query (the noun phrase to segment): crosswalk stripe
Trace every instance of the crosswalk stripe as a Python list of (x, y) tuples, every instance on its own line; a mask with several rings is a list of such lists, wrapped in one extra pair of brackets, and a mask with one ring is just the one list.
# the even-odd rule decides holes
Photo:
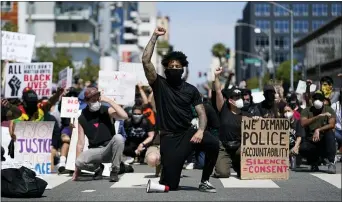
[(236, 174), (232, 174), (231, 177), (227, 178), (220, 178), (220, 180), (224, 188), (279, 188), (279, 186), (271, 180), (242, 180), (237, 178)]
[(120, 177), (120, 178), (119, 182), (114, 183), (110, 188), (146, 188), (147, 183), (150, 178), (153, 181), (158, 182), (160, 178), (154, 177), (156, 175), (153, 173), (127, 173)]
[(47, 174), (49, 175), (44, 175), (36, 176), (46, 181), (48, 184), (46, 188), (48, 190), (53, 189), (53, 188), (58, 186), (66, 182), (72, 178), (68, 175), (70, 174), (63, 175), (53, 174)]
[(341, 174), (310, 174), (312, 175), (322, 180), (323, 180), (328, 183), (340, 189), (341, 189)]

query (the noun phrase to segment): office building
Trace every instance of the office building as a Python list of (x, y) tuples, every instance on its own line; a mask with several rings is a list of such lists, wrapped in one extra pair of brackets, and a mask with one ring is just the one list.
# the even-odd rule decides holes
[(60, 48), (67, 48), (73, 59), (76, 70), (82, 67), (84, 61), (87, 57), (91, 58), (94, 64), (99, 64), (100, 51), (99, 50), (99, 31), (98, 14), (99, 6), (98, 2), (18, 2), (18, 24), (19, 32), (24, 33), (32, 34), (36, 36), (35, 43), (36, 48), (45, 46), (52, 49), (53, 52)]
[(304, 61), (303, 72), (307, 79), (310, 79), (314, 81), (319, 81), (321, 77), (325, 76), (329, 76), (333, 78), (335, 87), (342, 87), (341, 79), (337, 77), (338, 73), (342, 73), (342, 16), (341, 16), (334, 19), (313, 32), (309, 34), (302, 38), (294, 44), (294, 48), (302, 50), (304, 54)]
[[(243, 11), (243, 18), (237, 21), (240, 25), (235, 26), (236, 71), (237, 80), (248, 79), (257, 76), (261, 72), (262, 68), (265, 70), (269, 57), (269, 49), (268, 45), (271, 44), (271, 54), (274, 67), (277, 68), (282, 62), (290, 59), (290, 25), (290, 13), (281, 7), (268, 2), (248, 2)], [(306, 34), (314, 31), (333, 18), (341, 15), (341, 2), (325, 2), (279, 2), (280, 5), (287, 8), (293, 12), (293, 30), (294, 42), (306, 35)], [(299, 63), (303, 64), (303, 51), (296, 49), (294, 53), (294, 57)], [(257, 58), (259, 57), (264, 60), (262, 64), (258, 62), (249, 62), (246, 64), (246, 58)], [(255, 26), (260, 29), (258, 33), (252, 26), (241, 26), (241, 22)], [(242, 66), (246, 67), (246, 73), (243, 79), (242, 70)]]
[(166, 34), (162, 36), (159, 37), (158, 40), (156, 47), (156, 53), (157, 51), (156, 60), (156, 65), (155, 63), (157, 73), (160, 75), (164, 76), (164, 68), (161, 63), (161, 62), (163, 58), (167, 53), (173, 49), (171, 45), (170, 44), (170, 31), (171, 33), (170, 26), (170, 18), (167, 16), (162, 16), (159, 14), (158, 13), (157, 22), (157, 26), (163, 27), (163, 28), (167, 30)]

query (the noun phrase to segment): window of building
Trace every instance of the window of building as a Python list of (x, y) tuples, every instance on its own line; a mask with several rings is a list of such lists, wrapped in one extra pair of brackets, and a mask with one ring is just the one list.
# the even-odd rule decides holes
[(4, 12), (10, 12), (11, 11), (13, 6), (13, 2), (5, 1), (1, 1), (1, 11)]
[(255, 16), (270, 16), (270, 4), (266, 3), (262, 3), (264, 4), (255, 4)]
[(279, 36), (281, 37), (276, 37), (274, 41), (274, 46), (275, 50), (280, 50), (280, 49), (284, 50), (288, 50), (290, 46), (290, 42), (289, 37)]
[(297, 20), (295, 21), (294, 22), (294, 33), (304, 33), (308, 32), (309, 28), (309, 24), (308, 21), (302, 20)]
[(324, 20), (315, 20), (313, 21), (312, 22), (312, 29), (315, 30), (319, 28), (326, 23), (325, 22)]
[[(289, 12), (283, 8), (279, 6), (275, 5), (273, 6), (274, 12), (274, 16), (289, 16)], [(289, 5), (290, 4), (279, 4), (286, 8), (290, 8)]]
[(268, 41), (268, 37), (261, 36), (257, 36), (255, 39), (255, 46), (260, 47), (268, 46), (269, 45)]
[(279, 64), (285, 61), (286, 59), (287, 61), (287, 54), (285, 53), (280, 53), (282, 52), (278, 53), (280, 52), (276, 53), (275, 54), (275, 62)]
[(78, 30), (78, 28), (76, 24), (72, 23), (71, 26), (71, 32), (77, 32)]
[(266, 20), (256, 20), (255, 23), (255, 25), (263, 31), (266, 32), (268, 32), (270, 28), (270, 21)]
[(146, 17), (142, 18), (141, 17), (141, 22), (145, 23), (149, 23), (150, 21), (150, 19)]
[(315, 16), (327, 16), (328, 14), (328, 5), (326, 4), (313, 4), (312, 9), (312, 15)]
[(308, 16), (309, 12), (309, 9), (307, 4), (293, 4), (293, 12), (294, 16)]
[(338, 3), (336, 4), (332, 4), (332, 15), (335, 16), (340, 16), (342, 13), (342, 8), (341, 10), (342, 4), (342, 3)]
[(277, 20), (279, 21), (275, 21), (274, 24), (274, 32), (279, 33), (288, 33), (289, 31), (289, 21), (285, 20)]
[(148, 31), (142, 31), (140, 34), (140, 36), (150, 36), (150, 32)]

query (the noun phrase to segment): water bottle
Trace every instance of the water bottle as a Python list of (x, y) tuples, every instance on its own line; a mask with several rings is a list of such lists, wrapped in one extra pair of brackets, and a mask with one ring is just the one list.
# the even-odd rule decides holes
[(292, 170), (296, 168), (296, 156), (295, 155), (291, 155), (291, 161), (290, 159), (291, 167)]

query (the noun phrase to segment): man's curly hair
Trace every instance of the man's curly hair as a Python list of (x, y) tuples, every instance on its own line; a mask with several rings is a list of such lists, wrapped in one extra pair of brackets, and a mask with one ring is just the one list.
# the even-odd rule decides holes
[(164, 57), (161, 62), (164, 67), (167, 67), (170, 61), (174, 60), (179, 61), (183, 68), (184, 67), (188, 67), (189, 62), (187, 61), (187, 57), (183, 52), (179, 51), (175, 51), (171, 52), (164, 56)]

